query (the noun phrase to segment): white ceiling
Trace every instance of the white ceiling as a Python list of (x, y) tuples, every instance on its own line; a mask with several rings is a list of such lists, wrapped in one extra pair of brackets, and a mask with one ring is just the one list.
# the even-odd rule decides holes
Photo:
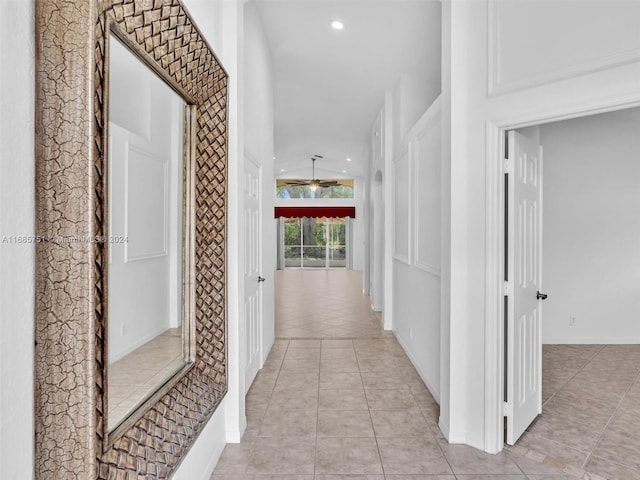
[[(415, 75), (420, 81), (440, 83), (440, 2), (434, 0), (252, 0), (256, 5), (273, 56), (275, 89), (275, 173), (280, 176), (280, 169), (285, 169), (285, 175), (311, 176), (311, 155), (317, 154), (325, 156), (315, 164), (317, 169), (339, 172), (346, 168), (348, 175), (361, 175), (363, 170), (363, 147), (369, 139), (369, 131), (383, 103), (385, 90), (391, 89), (401, 74)], [(343, 31), (331, 29), (330, 22), (337, 19), (346, 24)], [(353, 162), (345, 162), (348, 156)]]

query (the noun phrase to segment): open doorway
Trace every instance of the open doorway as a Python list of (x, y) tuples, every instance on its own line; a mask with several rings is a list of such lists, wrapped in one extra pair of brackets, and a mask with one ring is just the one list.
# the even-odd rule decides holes
[(638, 241), (640, 237), (640, 141), (637, 134), (640, 123), (640, 109), (634, 108), (529, 127), (507, 132), (505, 170), (505, 326), (505, 390), (506, 442), (531, 450), (565, 466), (611, 472), (611, 478), (638, 478), (640, 467), (635, 451), (640, 447), (640, 435), (628, 427), (637, 416), (637, 405), (640, 398), (640, 328), (635, 320), (640, 313), (640, 249)]

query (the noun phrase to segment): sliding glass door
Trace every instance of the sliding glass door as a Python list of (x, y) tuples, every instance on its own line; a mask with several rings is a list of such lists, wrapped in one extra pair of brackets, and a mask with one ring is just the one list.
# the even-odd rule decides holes
[(347, 268), (347, 223), (348, 219), (306, 218), (284, 219), (284, 268)]

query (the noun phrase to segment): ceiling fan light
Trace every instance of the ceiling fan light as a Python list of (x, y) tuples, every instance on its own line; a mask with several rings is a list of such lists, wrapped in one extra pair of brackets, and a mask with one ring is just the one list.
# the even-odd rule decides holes
[(319, 183), (317, 180), (313, 180), (310, 184), (310, 190), (313, 192), (315, 192), (317, 189), (319, 185)]

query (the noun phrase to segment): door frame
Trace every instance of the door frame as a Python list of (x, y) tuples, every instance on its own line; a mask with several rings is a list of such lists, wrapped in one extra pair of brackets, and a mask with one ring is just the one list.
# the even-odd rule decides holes
[(499, 453), (504, 447), (504, 391), (505, 379), (504, 368), (505, 364), (504, 351), (505, 346), (504, 329), (505, 316), (504, 311), (505, 228), (504, 213), (505, 201), (504, 181), (505, 167), (505, 135), (507, 131), (532, 126), (631, 108), (640, 106), (640, 93), (603, 100), (574, 104), (497, 120), (487, 120), (485, 135), (485, 302), (485, 392), (484, 440), (485, 451), (492, 453)]

